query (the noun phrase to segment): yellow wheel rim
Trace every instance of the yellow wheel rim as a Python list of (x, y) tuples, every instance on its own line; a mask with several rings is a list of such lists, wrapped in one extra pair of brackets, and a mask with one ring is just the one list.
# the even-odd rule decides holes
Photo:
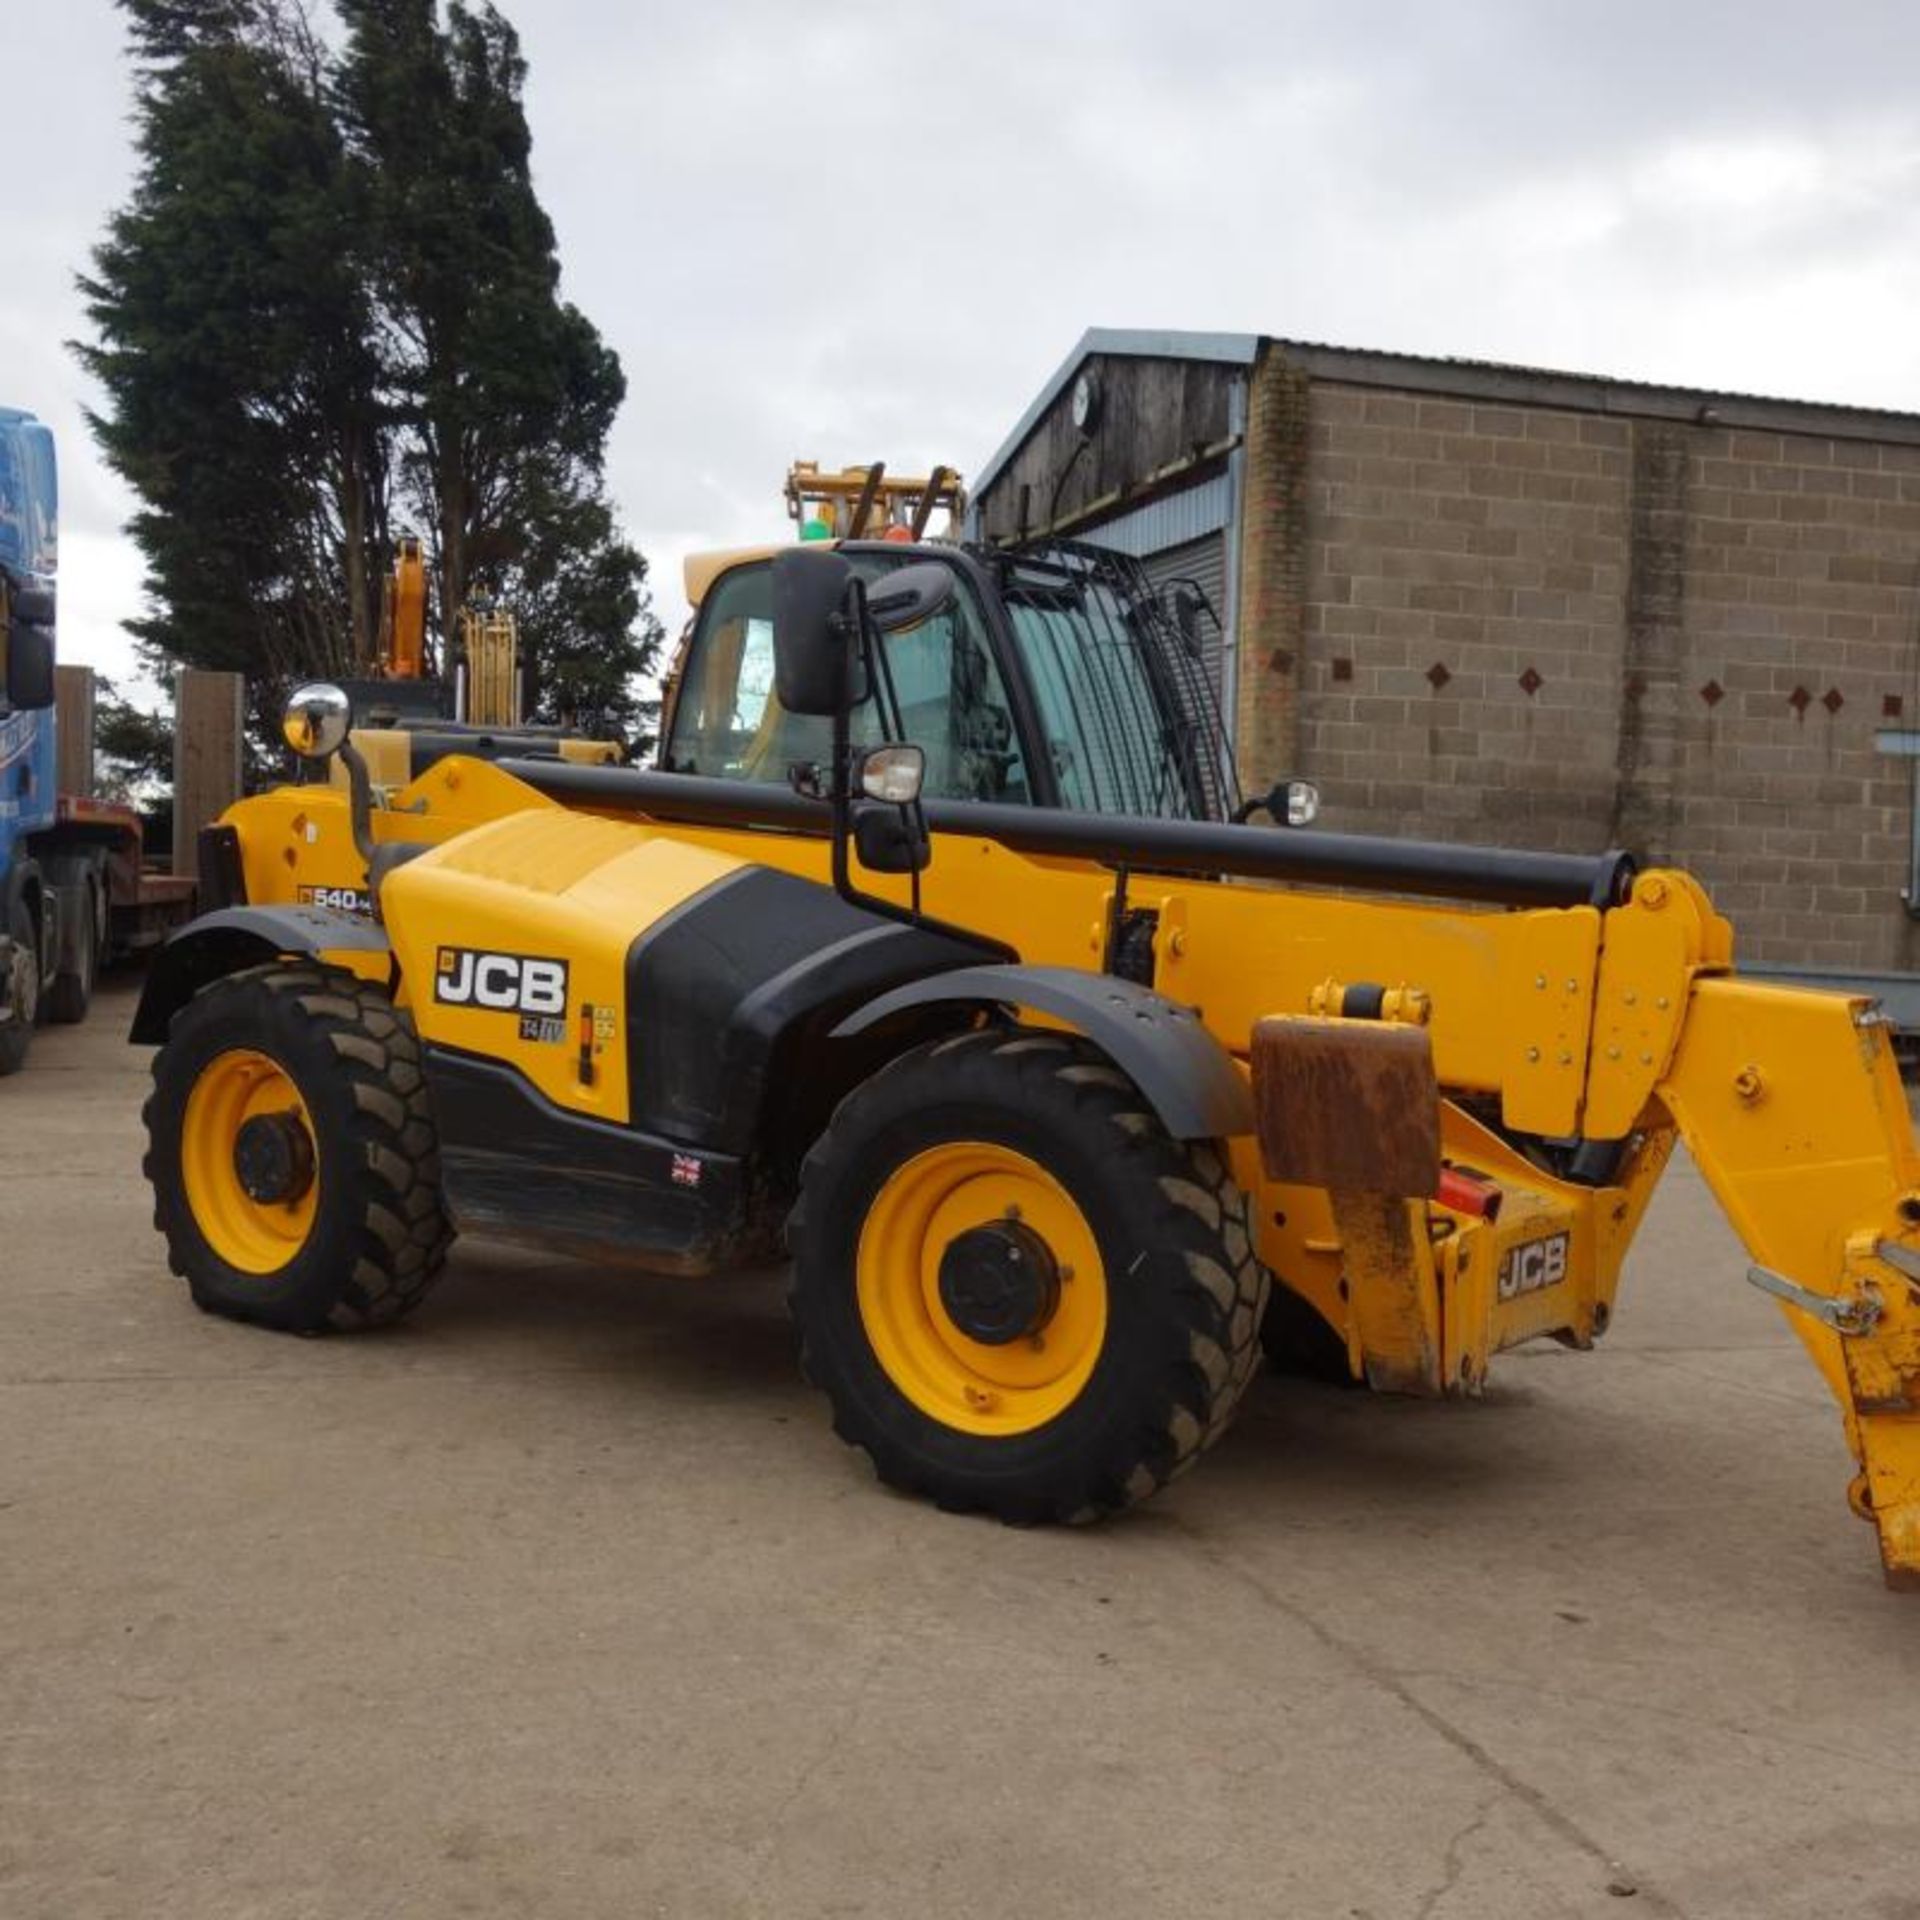
[(240, 1132), (251, 1118), (291, 1116), (305, 1132), (310, 1150), (313, 1144), (313, 1124), (296, 1085), (279, 1063), (256, 1049), (235, 1049), (217, 1055), (204, 1066), (190, 1093), (183, 1122), (181, 1164), (186, 1197), (199, 1230), (214, 1253), (234, 1269), (265, 1276), (283, 1268), (306, 1241), (316, 1210), (319, 1189), (318, 1150), (312, 1150), (314, 1174), (297, 1196), (285, 1201), (258, 1201), (242, 1183), (234, 1155)]
[[(1084, 1389), (1103, 1348), (1108, 1312), (1104, 1267), (1092, 1229), (1065, 1188), (1032, 1158), (996, 1143), (966, 1141), (926, 1149), (896, 1169), (875, 1196), (863, 1225), (856, 1255), (857, 1301), (866, 1336), (887, 1377), (918, 1409), (951, 1429), (1001, 1438), (1034, 1430), (1066, 1410)], [(1033, 1332), (992, 1345), (972, 1337), (956, 1322), (941, 1293), (941, 1266), (951, 1244), (965, 1232), (1012, 1222), (1043, 1241), (1058, 1283), (1043, 1322)]]

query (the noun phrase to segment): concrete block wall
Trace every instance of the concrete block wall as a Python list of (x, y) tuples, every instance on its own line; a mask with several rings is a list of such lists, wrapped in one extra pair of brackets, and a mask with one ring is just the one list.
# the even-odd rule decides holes
[(1314, 380), (1304, 393), (1274, 352), (1253, 372), (1242, 539), (1239, 740), (1247, 783), (1288, 771), (1320, 781), (1332, 827), (1592, 852), (1616, 843), (1696, 871), (1736, 923), (1745, 957), (1809, 965), (1907, 968), (1920, 958), (1904, 906), (1912, 770), (1875, 752), (1876, 728), (1920, 719), (1915, 633), (1920, 611), (1920, 447)]
[(1686, 574), (1688, 596), (1673, 851), (1704, 878), (1738, 929), (1741, 951), (1754, 958), (1820, 965), (1908, 969), (1920, 963), (1920, 940), (1899, 899), (1909, 868), (1914, 764), (1875, 752), (1877, 729), (1913, 723), (1919, 709), (1920, 447), (1774, 433), (1701, 431), (1691, 437)]

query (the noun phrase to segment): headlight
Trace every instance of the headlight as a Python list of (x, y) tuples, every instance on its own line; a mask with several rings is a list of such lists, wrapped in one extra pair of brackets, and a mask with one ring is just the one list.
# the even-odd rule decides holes
[(910, 804), (919, 797), (924, 778), (925, 762), (923, 749), (913, 744), (887, 744), (870, 751), (861, 762), (860, 785), (870, 799), (901, 805)]

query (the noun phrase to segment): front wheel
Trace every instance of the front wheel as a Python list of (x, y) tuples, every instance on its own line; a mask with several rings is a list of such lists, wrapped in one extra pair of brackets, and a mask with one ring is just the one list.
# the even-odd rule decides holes
[(829, 1395), (840, 1437), (868, 1452), (882, 1480), (956, 1510), (983, 1510), (1011, 1522), (1078, 1521), (1134, 1505), (1186, 1469), (1223, 1433), (1254, 1368), (1268, 1281), (1249, 1244), (1243, 1198), (1212, 1147), (1173, 1141), (1132, 1082), (1084, 1039), (1017, 1027), (974, 1032), (905, 1054), (845, 1100), (807, 1160), (789, 1234), (795, 1261), (791, 1297), (808, 1377)]
[(341, 970), (300, 962), (275, 962), (220, 979), (203, 989), (175, 1017), (153, 1064), (153, 1089), (143, 1112), (150, 1144), (144, 1163), (171, 1266), (205, 1310), (296, 1332), (369, 1327), (397, 1319), (418, 1304), (436, 1279), (452, 1236), (440, 1195), (437, 1139), (413, 1028), (381, 989)]

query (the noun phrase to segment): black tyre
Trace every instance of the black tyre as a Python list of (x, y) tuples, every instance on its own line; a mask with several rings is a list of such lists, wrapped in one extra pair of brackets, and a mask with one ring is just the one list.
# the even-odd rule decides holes
[(75, 1024), (84, 1020), (89, 1009), (95, 983), (100, 941), (100, 920), (95, 871), (77, 868), (61, 891), (62, 914), (72, 914), (76, 927), (73, 966), (54, 975), (45, 996), (44, 1015), (50, 1024)]
[(7, 910), (6, 931), (12, 942), (8, 1001), (13, 1015), (0, 1026), (0, 1078), (18, 1072), (25, 1062), (39, 1013), (40, 963), (35, 921), (23, 902), (15, 900)]
[(395, 1320), (417, 1306), (437, 1277), (452, 1237), (440, 1194), (437, 1139), (414, 1031), (383, 990), (342, 971), (308, 963), (279, 962), (216, 980), (177, 1014), (153, 1064), (153, 1088), (144, 1110), (149, 1146), (144, 1163), (171, 1266), (206, 1310), (294, 1332), (371, 1327)]
[(1305, 1299), (1279, 1284), (1274, 1284), (1261, 1329), (1262, 1346), (1277, 1373), (1336, 1386), (1356, 1388), (1363, 1384), (1352, 1373), (1344, 1340)]
[(1085, 1040), (1046, 1031), (1002, 1028), (971, 1033), (909, 1052), (847, 1097), (807, 1159), (788, 1233), (794, 1258), (791, 1300), (808, 1377), (830, 1397), (837, 1433), (869, 1454), (881, 1479), (953, 1510), (983, 1510), (1010, 1522), (1079, 1521), (1132, 1506), (1187, 1469), (1224, 1431), (1255, 1366), (1268, 1280), (1250, 1248), (1243, 1197), (1212, 1147), (1173, 1141), (1131, 1081)]

